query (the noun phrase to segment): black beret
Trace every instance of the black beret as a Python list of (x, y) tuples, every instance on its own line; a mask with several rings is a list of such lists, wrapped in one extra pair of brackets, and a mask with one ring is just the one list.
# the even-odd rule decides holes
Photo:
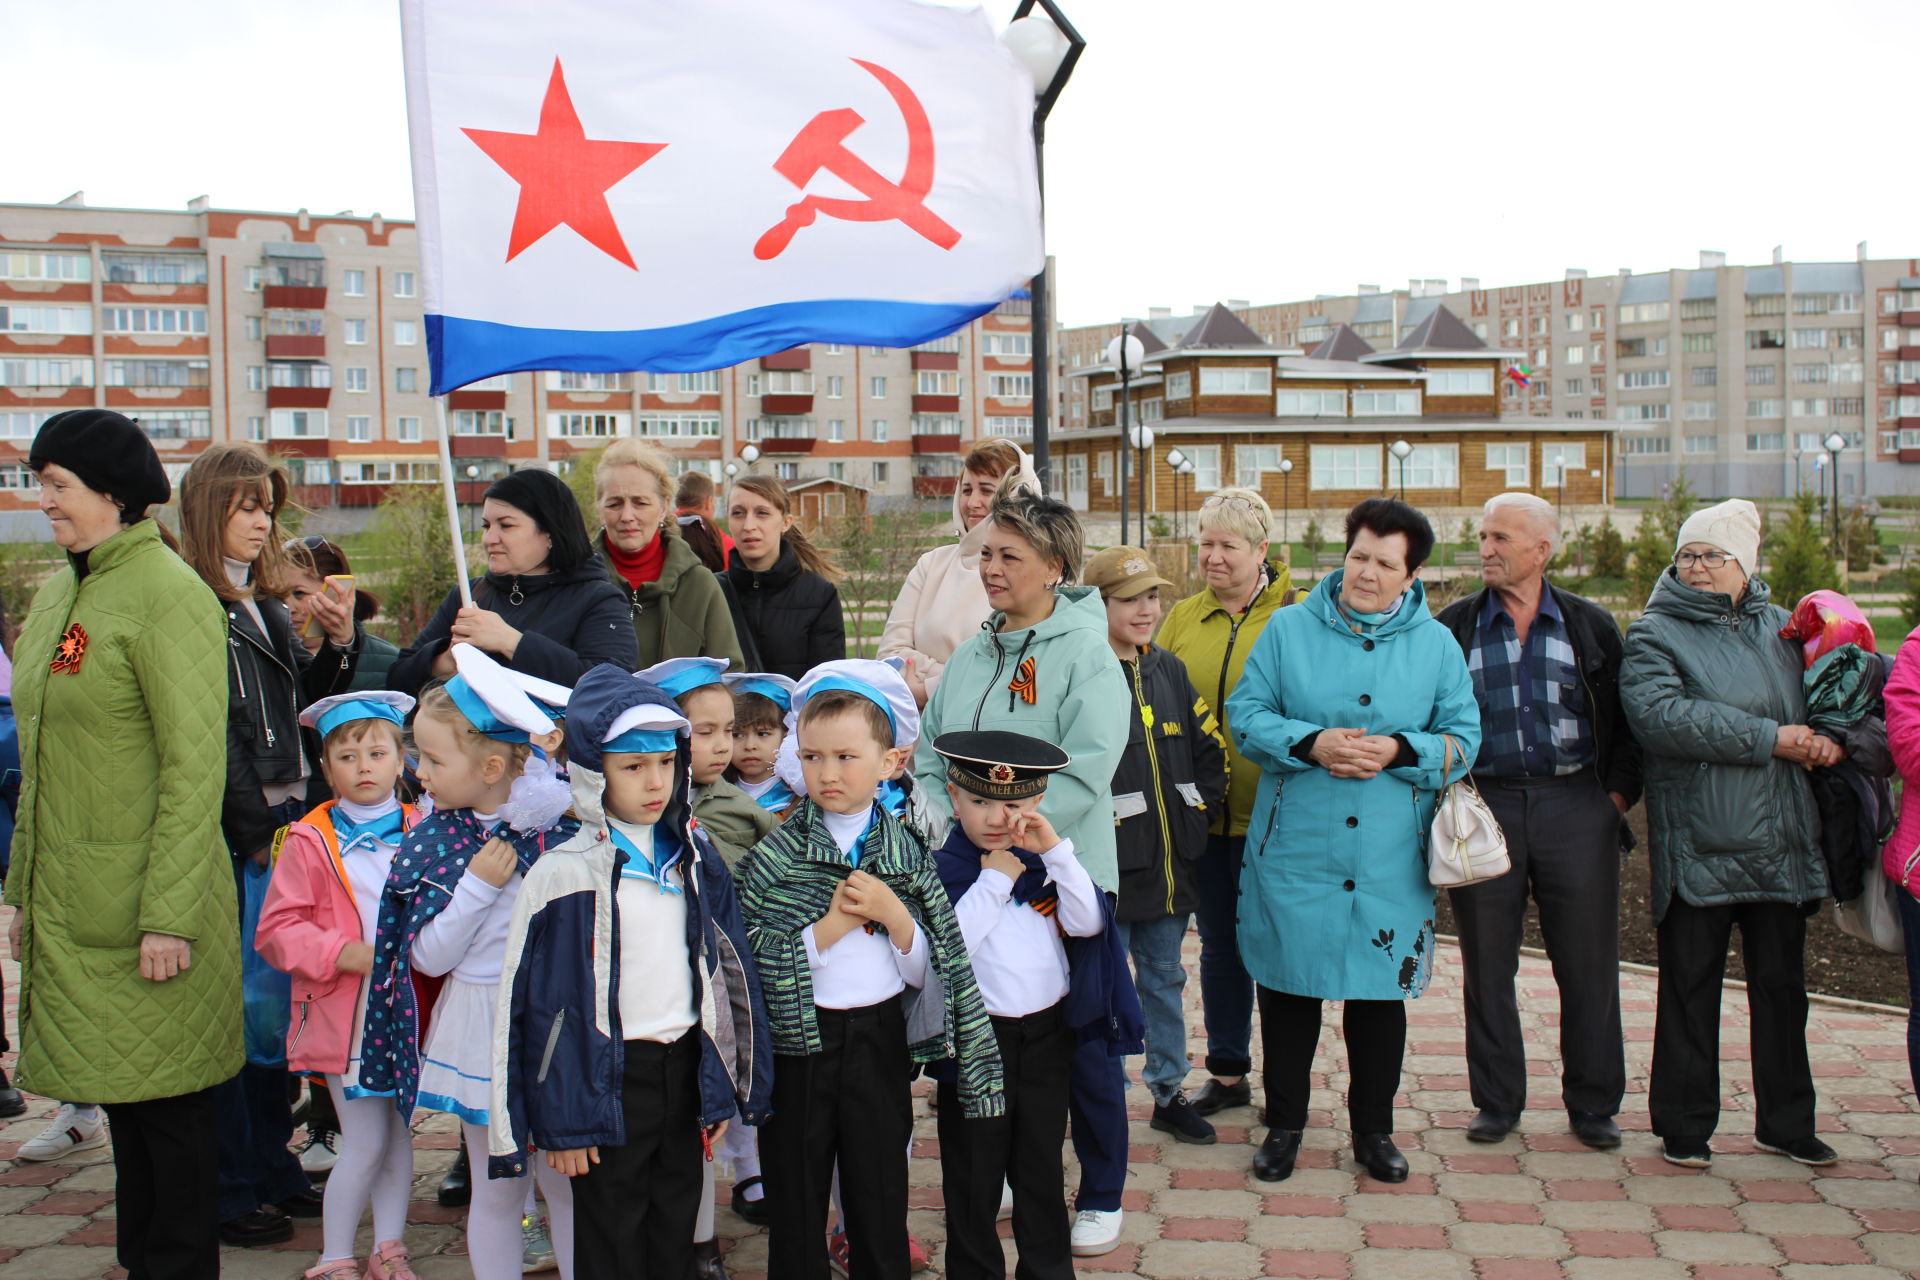
[(165, 504), (171, 498), (171, 484), (150, 439), (134, 420), (111, 410), (91, 408), (66, 411), (50, 417), (39, 430), (29, 451), (29, 465), (36, 473), (50, 463), (68, 469), (89, 488), (112, 497), (121, 504), (127, 524), (141, 519), (149, 506)]

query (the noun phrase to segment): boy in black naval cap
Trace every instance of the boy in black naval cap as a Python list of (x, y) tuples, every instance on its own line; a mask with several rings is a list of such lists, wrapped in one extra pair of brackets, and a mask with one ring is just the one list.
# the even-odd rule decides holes
[(1071, 761), (1066, 752), (1045, 741), (1004, 730), (943, 733), (932, 746), (944, 758), (956, 825), (936, 855), (936, 870), (951, 899), (997, 1039), (1004, 1069), (1006, 1114), (990, 1119), (964, 1119), (951, 1083), (941, 1083), (938, 1118), (948, 1235), (944, 1275), (951, 1280), (1000, 1280), (1007, 1274), (995, 1223), (1004, 1183), (1011, 1185), (1019, 1276), (1032, 1280), (1066, 1280), (1073, 1272), (1062, 1163), (1075, 1037), (1066, 1012), (1070, 973), (1063, 936), (1089, 937), (1102, 933), (1108, 917), (1103, 898), (1074, 854), (1072, 842), (1059, 837), (1039, 808), (1049, 777)]

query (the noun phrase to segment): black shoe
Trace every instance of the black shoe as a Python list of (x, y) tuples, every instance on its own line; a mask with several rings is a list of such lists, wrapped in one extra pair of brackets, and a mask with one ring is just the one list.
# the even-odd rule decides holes
[(1395, 1146), (1389, 1133), (1354, 1134), (1353, 1151), (1355, 1159), (1374, 1180), (1384, 1183), (1400, 1183), (1406, 1181), (1409, 1174), (1408, 1162)]
[(276, 1207), (290, 1218), (299, 1219), (316, 1219), (321, 1217), (324, 1195), (320, 1189), (310, 1186), (307, 1189), (283, 1200), (276, 1202)]
[(1621, 1146), (1621, 1136), (1619, 1128), (1612, 1118), (1591, 1113), (1568, 1113), (1572, 1132), (1587, 1147), (1598, 1150), (1610, 1150)]
[(239, 1247), (248, 1247), (280, 1243), (292, 1239), (293, 1223), (287, 1215), (275, 1209), (265, 1207), (220, 1224), (219, 1235), (223, 1243)]
[(1199, 1116), (1210, 1116), (1225, 1109), (1251, 1106), (1251, 1088), (1249, 1080), (1243, 1077), (1239, 1082), (1231, 1085), (1224, 1084), (1216, 1078), (1210, 1078), (1190, 1101), (1193, 1109)]
[(1302, 1131), (1271, 1129), (1256, 1154), (1252, 1166), (1255, 1177), (1266, 1182), (1284, 1181), (1292, 1174), (1302, 1139)]
[(1466, 1130), (1467, 1140), (1478, 1143), (1496, 1143), (1505, 1139), (1517, 1123), (1519, 1117), (1482, 1109), (1471, 1120)]
[(458, 1152), (455, 1160), (439, 1184), (437, 1200), (441, 1207), (460, 1207), (468, 1204), (471, 1197), (470, 1172), (468, 1154), (464, 1146)]
[[(771, 1220), (762, 1177), (756, 1175), (740, 1180), (732, 1189), (731, 1206), (735, 1214), (754, 1226), (767, 1226)], [(742, 1193), (754, 1186), (762, 1186), (762, 1196), (750, 1200)]]
[(4, 1071), (0, 1069), (0, 1118), (9, 1118), (21, 1115), (27, 1110), (27, 1102), (18, 1089), (12, 1086)]
[(1777, 1143), (1755, 1138), (1756, 1145), (1762, 1150), (1786, 1156), (1795, 1161), (1809, 1166), (1823, 1166), (1835, 1163), (1841, 1158), (1828, 1144), (1814, 1136), (1810, 1135), (1798, 1139)]
[(1705, 1169), (1711, 1165), (1713, 1154), (1706, 1139), (1692, 1140), (1670, 1137), (1664, 1137), (1661, 1155), (1669, 1163), (1684, 1167)]
[(729, 1274), (724, 1266), (717, 1239), (696, 1242), (694, 1246), (694, 1275), (697, 1280), (728, 1280)]
[(1215, 1144), (1218, 1135), (1212, 1125), (1198, 1114), (1194, 1106), (1183, 1093), (1176, 1093), (1166, 1105), (1155, 1105), (1150, 1123), (1153, 1129), (1172, 1134), (1179, 1142), (1202, 1145)]

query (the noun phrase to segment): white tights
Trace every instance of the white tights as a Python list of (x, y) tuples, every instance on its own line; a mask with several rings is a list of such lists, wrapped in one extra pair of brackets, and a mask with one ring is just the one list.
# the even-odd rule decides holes
[(413, 1168), (412, 1135), (390, 1097), (346, 1098), (338, 1075), (325, 1077), (340, 1122), (338, 1159), (325, 1184), (321, 1263), (355, 1258), (355, 1239), (362, 1219), (371, 1201), (375, 1245), (402, 1238), (409, 1204)]
[[(523, 1241), (520, 1224), (527, 1202), (528, 1178), (488, 1179), (488, 1127), (462, 1122), (462, 1129), (472, 1169), (467, 1239), (470, 1266), (475, 1280), (519, 1280), (522, 1274)], [(546, 1202), (550, 1236), (563, 1280), (573, 1280), (573, 1209), (569, 1179), (548, 1165), (544, 1153), (532, 1152), (529, 1157), (540, 1192)]]

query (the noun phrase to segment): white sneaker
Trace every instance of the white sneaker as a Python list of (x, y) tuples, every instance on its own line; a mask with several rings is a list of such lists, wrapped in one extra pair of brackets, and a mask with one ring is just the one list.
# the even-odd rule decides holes
[(1118, 1245), (1124, 1217), (1124, 1210), (1105, 1211), (1082, 1210), (1076, 1216), (1071, 1233), (1071, 1250), (1074, 1257), (1098, 1256), (1113, 1251)]
[(90, 1120), (83, 1117), (74, 1105), (63, 1103), (55, 1113), (46, 1129), (22, 1145), (16, 1153), (20, 1161), (53, 1161), (72, 1153), (105, 1145), (109, 1139), (105, 1118), (98, 1108), (94, 1109)]
[(531, 1274), (555, 1269), (557, 1265), (556, 1250), (550, 1238), (547, 1220), (542, 1217), (522, 1216), (523, 1245), (523, 1274)]
[(298, 1153), (300, 1163), (304, 1171), (311, 1175), (323, 1174), (331, 1171), (337, 1162), (337, 1136), (330, 1132), (309, 1129), (303, 1141), (294, 1148)]

